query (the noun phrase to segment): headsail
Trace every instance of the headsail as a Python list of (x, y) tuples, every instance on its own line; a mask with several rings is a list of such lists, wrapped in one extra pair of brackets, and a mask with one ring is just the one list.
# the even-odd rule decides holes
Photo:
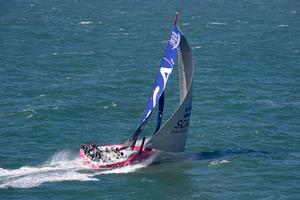
[[(172, 30), (170, 38), (167, 45), (164, 57), (162, 59), (161, 66), (156, 78), (152, 91), (152, 93), (147, 103), (146, 108), (142, 117), (140, 124), (138, 128), (133, 135), (130, 140), (131, 145), (133, 145), (134, 144), (149, 118), (158, 102), (163, 93), (167, 83), (169, 76), (171, 73), (178, 55), (178, 49), (180, 42), (181, 37), (181, 33), (177, 26), (174, 26)], [(160, 121), (161, 119), (157, 120)]]
[(152, 137), (147, 143), (146, 146), (148, 147), (170, 152), (180, 152), (184, 151), (186, 142), (188, 127), (190, 119), (191, 110), (192, 104), (192, 84), (194, 67), (193, 62), (191, 50), (184, 36), (182, 34), (179, 47), (179, 66), (180, 88), (180, 104), (175, 112), (165, 123)]

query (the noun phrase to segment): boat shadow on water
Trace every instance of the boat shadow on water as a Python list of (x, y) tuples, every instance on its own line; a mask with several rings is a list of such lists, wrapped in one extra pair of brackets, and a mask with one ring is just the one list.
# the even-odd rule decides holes
[(249, 149), (226, 149), (222, 150), (208, 151), (203, 152), (199, 152), (193, 153), (194, 152), (175, 153), (161, 152), (154, 161), (153, 161), (151, 165), (163, 164), (164, 163), (179, 162), (200, 161), (218, 159), (231, 157), (239, 155), (243, 155), (248, 154), (259, 156), (265, 156), (270, 154), (269, 152), (257, 150)]

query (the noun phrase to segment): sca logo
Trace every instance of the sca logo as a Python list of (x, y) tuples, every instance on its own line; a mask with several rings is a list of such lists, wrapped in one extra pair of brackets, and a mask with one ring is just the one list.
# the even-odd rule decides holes
[(180, 120), (179, 120), (174, 128), (176, 129), (180, 128), (181, 129), (188, 127), (189, 123), (189, 118), (186, 119)]
[(189, 105), (185, 110), (185, 112), (184, 119), (179, 120), (175, 126), (174, 128), (177, 129), (183, 129), (188, 127), (190, 119), (191, 111), (191, 104), (189, 104)]

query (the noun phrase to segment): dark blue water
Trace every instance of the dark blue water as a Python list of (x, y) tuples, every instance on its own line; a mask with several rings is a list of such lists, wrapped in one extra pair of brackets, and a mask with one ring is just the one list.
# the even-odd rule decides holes
[[(0, 199), (235, 199), (299, 199), (300, 181), (300, 30), (300, 2), (296, 0), (212, 1), (85, 1), (79, 0), (59, 1), (1, 1), (0, 13)], [(169, 33), (176, 8), (181, 10), (178, 24), (190, 43), (194, 55), (195, 67), (193, 108), (187, 145), (185, 154), (160, 155), (150, 166), (151, 161), (135, 166), (105, 172), (91, 171), (83, 165), (78, 157), (78, 148), (84, 143), (106, 144), (119, 142), (131, 135), (137, 126), (152, 86)], [(176, 108), (178, 91), (176, 70), (170, 79), (166, 93), (168, 116)], [(155, 125), (153, 118), (144, 134), (150, 134)]]

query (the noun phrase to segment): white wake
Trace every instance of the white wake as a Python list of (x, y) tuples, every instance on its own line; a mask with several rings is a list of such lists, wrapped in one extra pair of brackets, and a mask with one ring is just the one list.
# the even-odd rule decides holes
[(138, 164), (115, 169), (102, 171), (98, 171), (92, 170), (83, 163), (77, 153), (72, 152), (68, 151), (60, 151), (52, 156), (45, 164), (38, 166), (24, 166), (18, 169), (8, 169), (0, 168), (0, 189), (5, 188), (30, 188), (38, 186), (44, 183), (56, 182), (67, 181), (99, 181), (97, 175), (105, 174), (120, 173), (130, 173), (145, 167), (151, 163), (153, 159), (150, 159), (142, 163)]

